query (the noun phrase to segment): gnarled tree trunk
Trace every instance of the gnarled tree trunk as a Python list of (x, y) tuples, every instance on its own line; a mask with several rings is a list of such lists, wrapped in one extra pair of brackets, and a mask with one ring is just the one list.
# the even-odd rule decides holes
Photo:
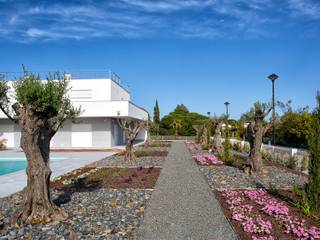
[(249, 163), (251, 166), (253, 171), (260, 175), (264, 174), (265, 172), (261, 151), (262, 139), (265, 134), (269, 128), (270, 128), (271, 124), (264, 126), (263, 121), (264, 117), (270, 112), (270, 110), (266, 113), (265, 113), (260, 110), (256, 110), (254, 120), (251, 121), (247, 127), (247, 137), (250, 145), (249, 160), (248, 158)]
[(213, 138), (212, 151), (217, 154), (221, 155), (223, 152), (223, 148), (221, 134), (221, 130), (223, 123), (223, 121), (222, 120), (218, 120), (214, 122), (215, 126), (215, 129)]
[(133, 145), (136, 138), (141, 129), (146, 127), (146, 123), (143, 121), (139, 120), (135, 120), (127, 118), (123, 119), (118, 119), (118, 122), (120, 126), (124, 131), (126, 136), (127, 141), (125, 154), (124, 159), (125, 161), (132, 162), (136, 160), (136, 157), (134, 153)]
[(49, 165), (49, 153), (50, 141), (52, 137), (52, 131), (47, 121), (39, 118), (27, 111), (26, 111), (19, 124), (21, 128), (21, 146), (25, 153), (28, 161), (28, 165), (26, 170), (27, 176), (27, 185), (23, 192), (23, 200), (17, 211), (13, 214), (12, 221), (14, 222), (21, 221), (28, 224), (45, 223), (54, 220), (61, 220), (66, 218), (67, 214), (62, 210), (52, 203), (50, 196), (50, 188), (49, 190), (51, 171)]

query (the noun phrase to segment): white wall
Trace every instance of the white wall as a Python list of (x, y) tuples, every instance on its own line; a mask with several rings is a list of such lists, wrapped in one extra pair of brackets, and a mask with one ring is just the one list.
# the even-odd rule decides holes
[(123, 88), (113, 81), (110, 81), (111, 88), (110, 86), (111, 92), (111, 99), (109, 100), (116, 101), (129, 101), (130, 99), (130, 94)]
[[(71, 90), (70, 95), (72, 104), (76, 107), (81, 107), (82, 111), (80, 117), (130, 117), (138, 119), (147, 119), (147, 112), (130, 102), (130, 94), (120, 86), (116, 83), (110, 79), (86, 79), (76, 80), (70, 80), (70, 86)], [(2, 111), (0, 111), (0, 118), (7, 118)], [(11, 89), (10, 87), (11, 95), (13, 95), (12, 87)], [(9, 82), (9, 86), (11, 86), (13, 82)]]

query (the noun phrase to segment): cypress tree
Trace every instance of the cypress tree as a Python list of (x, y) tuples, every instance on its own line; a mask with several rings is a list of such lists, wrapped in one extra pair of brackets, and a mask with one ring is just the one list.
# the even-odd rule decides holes
[(154, 108), (154, 112), (153, 121), (155, 129), (156, 135), (159, 135), (160, 119), (160, 112), (157, 98), (156, 101)]
[(320, 139), (319, 135), (320, 131), (320, 91), (318, 91), (316, 96), (317, 102), (317, 107), (313, 114), (312, 120), (310, 124), (309, 132), (307, 137), (309, 148), (311, 155), (309, 167), (309, 180), (305, 187), (307, 201), (312, 210), (320, 210)]

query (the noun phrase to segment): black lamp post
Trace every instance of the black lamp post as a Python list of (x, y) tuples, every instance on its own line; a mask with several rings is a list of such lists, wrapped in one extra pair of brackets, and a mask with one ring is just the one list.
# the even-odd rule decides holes
[(273, 111), (272, 116), (272, 123), (273, 127), (272, 134), (272, 144), (275, 145), (275, 87), (274, 83), (277, 78), (278, 80), (278, 75), (277, 75), (274, 73), (270, 75), (269, 74), (268, 79), (272, 81), (272, 107)]
[(228, 110), (228, 106), (231, 104), (229, 102), (225, 102), (224, 104), (226, 107), (226, 112), (227, 118), (229, 113)]
[(226, 118), (227, 116), (226, 126), (227, 130), (226, 131), (226, 135), (228, 138), (229, 134), (229, 125), (228, 121), (229, 115), (229, 111), (228, 107), (230, 104), (227, 100), (224, 104), (226, 107)]

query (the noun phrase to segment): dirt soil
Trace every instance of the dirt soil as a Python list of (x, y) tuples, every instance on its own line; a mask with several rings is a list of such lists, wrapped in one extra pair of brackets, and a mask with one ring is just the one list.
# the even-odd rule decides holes
[(83, 169), (82, 173), (72, 175), (63, 177), (62, 178), (51, 183), (51, 186), (58, 189), (66, 189), (64, 188), (73, 189), (89, 189), (112, 188), (117, 189), (126, 188), (149, 189), (153, 189), (156, 182), (160, 174), (161, 168), (141, 168), (101, 168), (97, 171), (82, 179), (77, 179), (74, 184), (64, 185), (62, 182), (67, 179), (75, 179), (81, 174), (92, 169), (92, 168)]

